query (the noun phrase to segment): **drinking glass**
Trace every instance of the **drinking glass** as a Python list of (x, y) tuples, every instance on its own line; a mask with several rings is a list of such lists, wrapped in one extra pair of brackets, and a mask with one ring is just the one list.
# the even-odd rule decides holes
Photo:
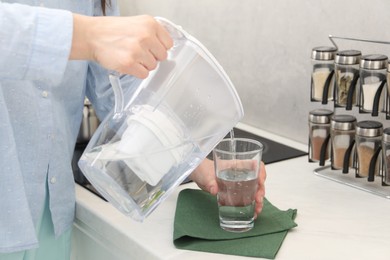
[(225, 230), (233, 232), (244, 232), (254, 228), (255, 197), (258, 187), (258, 178), (263, 149), (263, 145), (259, 142), (255, 140), (243, 138), (228, 138), (223, 140), (213, 149), (213, 155), (218, 187), (217, 201), (218, 202), (220, 226)]

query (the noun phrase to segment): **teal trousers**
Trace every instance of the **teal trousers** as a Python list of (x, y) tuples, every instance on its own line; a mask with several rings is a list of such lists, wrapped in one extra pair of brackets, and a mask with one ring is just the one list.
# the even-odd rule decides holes
[(56, 239), (54, 234), (54, 230), (51, 217), (49, 206), (49, 201), (47, 189), (46, 190), (46, 197), (45, 204), (41, 219), (38, 225), (37, 234), (39, 241), (39, 247), (35, 249), (28, 250), (12, 253), (8, 253), (4, 254), (0, 253), (0, 260), (70, 260), (71, 242), (71, 233), (72, 227)]

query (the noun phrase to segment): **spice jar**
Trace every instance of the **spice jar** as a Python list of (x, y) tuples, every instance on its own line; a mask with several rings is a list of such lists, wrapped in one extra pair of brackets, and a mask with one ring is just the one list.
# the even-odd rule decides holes
[(329, 151), (328, 142), (330, 138), (330, 121), (332, 114), (333, 116), (333, 111), (325, 109), (317, 109), (309, 112), (309, 162), (317, 162), (321, 160), (324, 161), (329, 159)]
[(346, 50), (337, 52), (335, 58), (335, 90), (334, 105), (337, 107), (346, 107), (347, 110), (351, 110), (357, 103), (356, 85), (359, 78), (359, 64), (361, 56), (361, 52), (357, 50)]
[(383, 137), (382, 146), (384, 166), (384, 173), (382, 181), (383, 186), (384, 185), (390, 185), (390, 128), (385, 128), (383, 132)]
[(336, 170), (343, 169), (345, 156), (348, 163), (346, 167), (352, 167), (352, 161), (350, 156), (350, 152), (353, 147), (355, 136), (356, 118), (351, 115), (336, 115), (331, 118), (331, 144), (332, 149), (331, 158), (331, 167)]
[[(356, 142), (357, 164), (356, 175), (359, 177), (368, 177), (370, 172), (370, 164), (375, 155), (381, 147), (382, 138), (383, 130), (383, 126), (381, 122), (367, 120), (358, 122), (356, 126)], [(380, 169), (379, 164), (379, 160), (377, 160), (375, 166), (373, 174), (378, 176)]]
[(389, 84), (390, 80), (390, 61), (388, 61), (387, 70), (387, 90), (386, 107), (386, 119), (390, 119), (390, 82)]
[(373, 116), (378, 116), (378, 111), (381, 102), (383, 105), (382, 90), (386, 82), (386, 72), (388, 57), (384, 55), (371, 54), (373, 55), (366, 55), (361, 58), (360, 65), (360, 81), (359, 104), (359, 112), (364, 113), (371, 112)]
[(333, 100), (333, 90), (334, 60), (335, 54), (337, 50), (335, 47), (322, 46), (320, 47), (316, 47), (312, 49), (311, 57), (312, 63), (311, 89), (311, 101), (318, 102), (322, 102), (323, 104), (327, 104), (327, 101)]

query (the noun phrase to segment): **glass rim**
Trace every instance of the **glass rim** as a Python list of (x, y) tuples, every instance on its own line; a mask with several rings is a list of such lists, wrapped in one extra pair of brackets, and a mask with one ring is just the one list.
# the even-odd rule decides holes
[(234, 141), (242, 141), (257, 145), (258, 147), (259, 148), (248, 151), (236, 152), (238, 151), (224, 150), (216, 147), (219, 145), (219, 144), (227, 142), (231, 142), (232, 139), (230, 137), (222, 139), (218, 144), (217, 144), (213, 150), (214, 151), (221, 152), (227, 154), (249, 154), (258, 152), (262, 152), (264, 150), (264, 146), (261, 142), (254, 139), (246, 138), (233, 138)]

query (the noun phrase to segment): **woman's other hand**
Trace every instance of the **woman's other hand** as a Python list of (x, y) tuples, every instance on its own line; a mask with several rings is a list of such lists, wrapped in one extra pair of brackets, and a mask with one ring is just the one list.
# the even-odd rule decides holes
[[(218, 192), (218, 187), (215, 174), (215, 170), (213, 160), (205, 159), (193, 172), (190, 177), (201, 189), (206, 191), (215, 196)], [(261, 162), (260, 169), (259, 168), (258, 189), (255, 198), (256, 202), (255, 215), (255, 219), (260, 213), (263, 207), (263, 201), (265, 194), (265, 189), (266, 171), (265, 166), (263, 162)]]

